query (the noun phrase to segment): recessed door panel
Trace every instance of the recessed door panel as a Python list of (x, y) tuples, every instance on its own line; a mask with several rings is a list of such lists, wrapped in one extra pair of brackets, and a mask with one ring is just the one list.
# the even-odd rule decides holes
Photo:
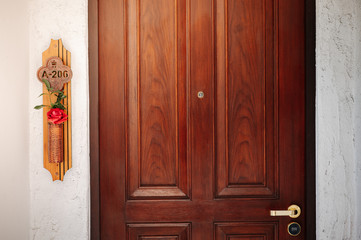
[(129, 23), (127, 31), (128, 46), (127, 63), (127, 101), (128, 105), (127, 112), (127, 135), (129, 140), (127, 160), (128, 164), (128, 199), (152, 198), (188, 198), (188, 169), (189, 165), (186, 152), (187, 145), (186, 80), (185, 82), (186, 50), (186, 9), (185, 0), (170, 1), (166, 0), (129, 0), (126, 15)]
[(215, 224), (215, 240), (273, 240), (278, 239), (277, 235), (277, 223), (220, 223)]
[(216, 157), (217, 197), (277, 197), (278, 166), (277, 149), (277, 77), (275, 69), (277, 65), (277, 48), (274, 43), (277, 36), (275, 24), (275, 4), (273, 0), (216, 0), (216, 8), (217, 12), (216, 21), (216, 73), (216, 145), (217, 153)]
[(176, 223), (172, 224), (128, 224), (127, 226), (128, 236), (127, 240), (190, 240), (190, 224), (186, 223)]

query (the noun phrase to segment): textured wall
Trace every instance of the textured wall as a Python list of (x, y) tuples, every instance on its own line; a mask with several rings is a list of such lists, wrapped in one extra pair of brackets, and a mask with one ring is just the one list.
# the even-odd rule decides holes
[[(30, 83), (29, 87), (30, 135), (30, 230), (29, 240), (78, 240), (89, 239), (89, 168), (88, 91), (87, 16), (87, 0), (29, 0), (30, 9), (29, 32), (30, 43), (28, 80)], [(64, 46), (72, 53), (72, 68), (73, 72), (72, 87), (72, 107), (73, 119), (72, 123), (73, 129), (73, 168), (66, 173), (63, 183), (59, 181), (53, 182), (50, 173), (43, 168), (42, 112), (31, 109), (35, 105), (41, 103), (41, 98), (36, 98), (42, 92), (42, 87), (36, 77), (36, 72), (42, 63), (42, 52), (48, 48), (51, 38), (55, 39), (62, 38)]]
[(27, 239), (29, 224), (29, 174), (28, 151), (29, 144), (28, 131), (28, 48), (28, 27), (27, 0), (14, 0), (12, 1), (1, 1), (0, 14), (0, 94), (1, 105), (0, 118), (0, 184), (0, 239), (5, 240), (18, 240)]
[(360, 211), (359, 207), (360, 203), (360, 165), (361, 143), (360, 139), (361, 133), (361, 119), (360, 115), (361, 101), (360, 95), (361, 91), (361, 57), (360, 47), (361, 25), (361, 0), (317, 0), (317, 137), (317, 239), (353, 240), (361, 239), (359, 221), (357, 221)]

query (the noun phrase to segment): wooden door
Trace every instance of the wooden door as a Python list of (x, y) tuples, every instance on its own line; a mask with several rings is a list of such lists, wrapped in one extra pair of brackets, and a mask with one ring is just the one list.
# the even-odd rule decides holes
[[(305, 146), (304, 37), (304, 0), (99, 0), (99, 148), (100, 170), (100, 239), (140, 240), (288, 240), (287, 224), (294, 221), (305, 227), (305, 213), (296, 219), (285, 217), (270, 217), (270, 210), (285, 210), (293, 203), (305, 210), (305, 166), (304, 151)], [(293, 239), (305, 239), (304, 228), (301, 234)]]

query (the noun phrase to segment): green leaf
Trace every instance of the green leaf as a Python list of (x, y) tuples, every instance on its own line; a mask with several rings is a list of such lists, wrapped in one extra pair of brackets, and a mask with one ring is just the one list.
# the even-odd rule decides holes
[(39, 97), (40, 97), (44, 95), (47, 95), (47, 93), (43, 93), (38, 96)]
[(38, 105), (34, 107), (34, 109), (38, 110), (43, 108), (47, 106), (45, 105)]
[(49, 81), (45, 79), (42, 79), (42, 80), (45, 84), (49, 92), (49, 88), (50, 90), (51, 88)]

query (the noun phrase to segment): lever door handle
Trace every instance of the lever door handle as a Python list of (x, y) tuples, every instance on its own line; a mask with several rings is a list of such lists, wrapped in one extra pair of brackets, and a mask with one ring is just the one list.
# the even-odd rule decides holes
[(301, 208), (299, 206), (295, 205), (290, 205), (292, 206), (289, 206), (288, 210), (271, 210), (270, 212), (270, 216), (288, 216), (292, 218), (298, 218), (300, 216), (301, 212)]

